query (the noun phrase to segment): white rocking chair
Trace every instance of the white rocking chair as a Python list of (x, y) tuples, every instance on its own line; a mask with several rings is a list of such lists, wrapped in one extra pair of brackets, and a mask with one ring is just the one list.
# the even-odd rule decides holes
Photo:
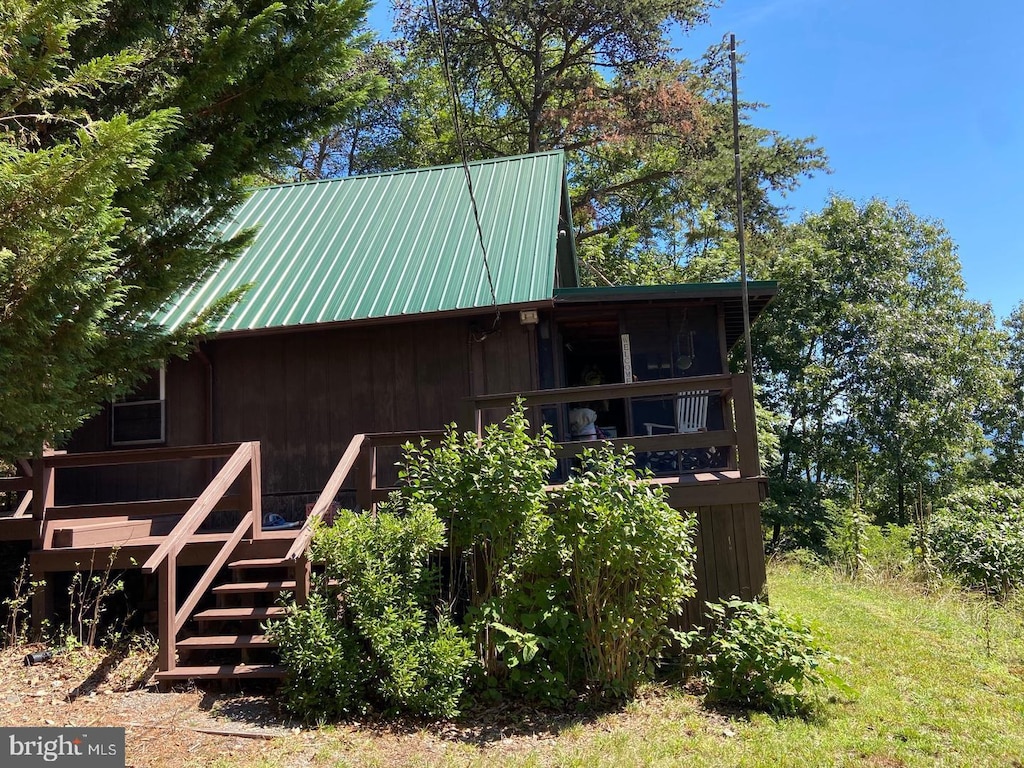
[[(644, 423), (648, 435), (671, 433), (689, 433), (706, 431), (709, 395), (709, 390), (697, 390), (692, 392), (678, 393), (675, 402), (676, 424), (670, 425), (651, 423)], [(656, 429), (661, 431), (656, 433)]]
[[(705, 431), (707, 423), (709, 390), (700, 390), (677, 394), (675, 401), (676, 425), (670, 425), (648, 422), (644, 424), (648, 436), (659, 434), (692, 433)], [(656, 473), (683, 471), (683, 452), (678, 450), (654, 451), (649, 453), (648, 466)]]

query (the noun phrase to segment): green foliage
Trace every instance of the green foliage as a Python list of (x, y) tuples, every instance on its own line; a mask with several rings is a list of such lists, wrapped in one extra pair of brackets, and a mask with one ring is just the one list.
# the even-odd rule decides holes
[[(6, 7), (0, 26), (6, 56), (0, 67), (0, 421), (9, 426), (0, 433), (0, 456), (28, 455), (70, 430), (109, 393), (112, 385), (133, 379), (120, 371), (139, 367), (138, 349), (117, 341), (108, 344), (104, 323), (124, 304), (130, 285), (116, 250), (128, 218), (115, 199), (121, 188), (143, 183), (154, 162), (158, 145), (177, 124), (174, 110), (157, 110), (133, 120), (122, 114), (94, 122), (82, 106), (74, 106), (74, 97), (97, 93), (135, 68), (138, 56), (130, 52), (77, 63), (69, 53), (73, 37), (92, 33), (105, 4), (91, 1), (76, 8), (57, 2), (14, 3)], [(52, 132), (62, 137), (60, 141), (44, 140)]]
[(326, 576), (338, 580), (350, 621), (368, 647), (376, 692), (386, 707), (438, 717), (450, 717), (456, 713), (471, 655), (469, 644), (443, 614), (431, 622), (432, 575), (426, 565), (428, 556), (444, 544), (445, 527), (431, 506), (413, 501), (399, 512), (399, 503), (396, 499), (372, 516), (343, 511), (335, 519), (334, 527), (319, 529), (312, 548), (313, 559), (324, 562)]
[(992, 483), (965, 488), (950, 495), (935, 512), (930, 525), (930, 547), (934, 556), (945, 571), (960, 578), (970, 587), (983, 590), (988, 595), (1006, 597), (1014, 589), (1024, 584), (1024, 490)]
[(1024, 302), (1017, 305), (1003, 324), (1004, 335), (1001, 342), (999, 351), (1005, 377), (1002, 397), (992, 402), (986, 421), (991, 430), (993, 442), (991, 476), (997, 481), (1005, 484), (1018, 486), (1024, 484)]
[(529, 435), (529, 423), (521, 404), (517, 404), (510, 415), (500, 424), (488, 425), (481, 439), (474, 433), (459, 434), (453, 427), (448, 429), (440, 445), (434, 448), (407, 446), (400, 475), (406, 485), (403, 493), (413, 501), (432, 505), (442, 519), (448, 521), (454, 549), (472, 554), (476, 576), (472, 581), (472, 604), (478, 606), (493, 597), (499, 597), (521, 578), (523, 569), (536, 552), (547, 517), (544, 513), (547, 502), (545, 486), (556, 465), (549, 428), (545, 427), (536, 437)]
[(25, 557), (12, 581), (11, 594), (0, 601), (0, 605), (6, 613), (6, 623), (0, 646), (5, 647), (13, 647), (25, 642), (28, 636), (28, 628), (30, 617), (30, 602), (36, 590), (46, 587), (44, 581), (32, 581), (29, 569), (29, 558)]
[[(481, 438), (474, 433), (458, 434), (454, 426), (449, 428), (438, 446), (432, 448), (407, 446), (400, 474), (405, 483), (404, 494), (410, 503), (431, 505), (449, 523), (453, 557), (466, 568), (471, 610), (467, 618), (478, 640), (478, 655), (489, 675), (502, 676), (514, 665), (515, 653), (506, 653), (514, 636), (490, 630), (493, 622), (522, 627), (516, 616), (530, 616), (542, 608), (537, 599), (547, 591), (535, 583), (547, 569), (542, 564), (542, 538), (549, 523), (545, 486), (556, 465), (549, 429), (545, 428), (532, 437), (524, 410), (518, 402), (503, 423), (489, 425)], [(518, 680), (522, 674), (520, 670), (512, 676)]]
[(886, 526), (866, 525), (863, 530), (861, 549), (863, 562), (868, 571), (874, 576), (881, 579), (892, 579), (909, 573), (915, 569), (915, 530), (910, 526), (884, 525)]
[(703, 643), (697, 663), (708, 679), (710, 700), (786, 715), (806, 714), (812, 709), (817, 689), (832, 687), (844, 692), (850, 690), (833, 669), (842, 659), (821, 646), (807, 625), (799, 618), (774, 609), (763, 603), (744, 601), (735, 598), (708, 604), (708, 617), (712, 622), (711, 634)]
[(288, 667), (289, 675), (282, 688), (283, 696), (282, 705), (286, 710), (308, 722), (322, 722), (363, 713), (367, 706), (367, 689), (371, 682), (371, 669), (367, 664), (363, 643), (341, 615), (341, 605), (336, 598), (322, 592), (314, 592), (305, 606), (293, 608), (286, 617), (268, 626), (266, 631), (278, 646), (280, 659)]
[(460, 436), (451, 427), (437, 448), (408, 447), (401, 474), (407, 483), (404, 493), (410, 504), (431, 504), (451, 523), (454, 558), (466, 575), (470, 604), (464, 623), (478, 637), (478, 654), (491, 689), (556, 702), (583, 691), (616, 696), (632, 692), (668, 639), (668, 621), (693, 591), (694, 519), (669, 507), (659, 486), (647, 486), (633, 466), (632, 453), (616, 454), (609, 446), (584, 452), (578, 472), (550, 499), (544, 489), (555, 463), (547, 429), (532, 437), (521, 404), (499, 425), (489, 426), (482, 438), (472, 433)]
[[(427, 566), (428, 557), (442, 546), (445, 529), (431, 506), (413, 502), (399, 515), (397, 498), (371, 516), (343, 510), (336, 516), (333, 527), (317, 529), (311, 549), (312, 558), (324, 564), (326, 578), (338, 581), (340, 593), (338, 607), (329, 610), (333, 598), (324, 596), (292, 611), (293, 619), (279, 630), (274, 623), (267, 629), (279, 642), (283, 659), (292, 673), (287, 684), (287, 707), (306, 719), (319, 717), (317, 706), (334, 695), (339, 700), (329, 711), (333, 716), (361, 711), (371, 701), (387, 711), (406, 712), (434, 717), (453, 717), (457, 712), (473, 650), (470, 644), (444, 613), (433, 618), (431, 600), (436, 597), (433, 576)], [(320, 662), (325, 666), (321, 673), (302, 673)], [(321, 642), (335, 643), (337, 647), (321, 647)], [(359, 672), (344, 677), (354, 665)]]
[(551, 534), (568, 587), (571, 607), (582, 624), (587, 681), (614, 694), (631, 694), (668, 638), (669, 619), (680, 610), (684, 600), (694, 594), (695, 516), (673, 510), (666, 501), (661, 487), (642, 483), (643, 475), (633, 469), (633, 452), (616, 453), (609, 443), (597, 449), (586, 449), (581, 456), (581, 467), (555, 495)]
[(780, 460), (772, 470), (773, 490), (781, 489), (774, 539), (781, 538), (781, 527), (814, 509), (806, 502), (816, 499), (852, 505), (854, 488), (860, 486), (861, 508), (877, 522), (908, 523), (920, 487), (926, 500), (939, 498), (974, 470), (986, 444), (981, 418), (1001, 396), (1001, 374), (996, 363), (999, 337), (989, 308), (968, 299), (952, 240), (940, 223), (916, 217), (907, 207), (874, 200), (861, 204), (835, 196), (821, 212), (807, 216), (778, 242), (775, 254), (757, 263), (756, 276), (780, 281), (779, 296), (754, 329), (757, 372), (765, 405), (779, 416)]
[(168, 299), (239, 252), (248, 243), (250, 232), (223, 243), (218, 237), (218, 222), (245, 197), (246, 179), (346, 114), (372, 91), (377, 80), (371, 73), (347, 76), (353, 53), (351, 38), (367, 9), (364, 0), (284, 1), (257, 6), (232, 0), (184, 4), (165, 0), (143, 3), (49, 0), (12, 0), (0, 15), (0, 370), (0, 456), (35, 455), (46, 441), (56, 445), (108, 398), (128, 392), (153, 365), (174, 353), (186, 353), (206, 317), (169, 332), (152, 324), (149, 318)]
[(826, 544), (831, 561), (847, 574), (856, 577), (867, 561), (864, 551), (866, 535), (867, 521), (862, 511), (855, 505), (848, 507), (829, 503), (832, 522), (831, 531)]
[(771, 467), (768, 474), (771, 492), (770, 497), (762, 504), (762, 520), (772, 528), (772, 535), (768, 546), (770, 553), (798, 549), (812, 550), (820, 555), (825, 553), (830, 523), (826, 500), (821, 498), (819, 485), (798, 476), (782, 479), (783, 466)]

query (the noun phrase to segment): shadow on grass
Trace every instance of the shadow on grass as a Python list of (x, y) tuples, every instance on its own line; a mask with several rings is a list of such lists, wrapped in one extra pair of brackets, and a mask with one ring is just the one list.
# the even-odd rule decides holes
[(66, 696), (67, 702), (73, 702), (77, 699), (97, 692), (104, 687), (121, 692), (143, 688), (158, 668), (155, 654), (143, 653), (126, 646), (119, 646), (103, 650), (85, 679), (72, 689)]
[[(476, 706), (451, 720), (435, 720), (410, 716), (391, 716), (380, 714), (370, 714), (363, 717), (323, 724), (355, 727), (370, 734), (404, 736), (427, 730), (436, 737), (450, 742), (484, 746), (512, 738), (553, 738), (569, 728), (591, 724), (604, 715), (622, 711), (627, 703), (617, 702), (599, 705), (582, 705), (574, 711), (563, 711), (514, 701), (486, 706)], [(282, 712), (274, 695), (266, 692), (245, 694), (206, 691), (198, 707), (213, 715), (239, 725), (260, 728), (292, 728), (302, 725), (300, 721)]]

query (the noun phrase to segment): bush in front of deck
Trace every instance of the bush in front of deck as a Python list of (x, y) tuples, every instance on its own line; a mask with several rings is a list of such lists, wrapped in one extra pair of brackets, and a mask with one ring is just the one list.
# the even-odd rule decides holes
[(282, 704), (285, 709), (309, 722), (321, 723), (364, 712), (367, 706), (367, 687), (370, 681), (363, 647), (356, 633), (340, 618), (338, 601), (321, 592), (313, 592), (305, 605), (292, 611), (284, 618), (268, 626), (267, 633), (278, 644), (281, 658), (288, 665), (289, 677), (284, 686)]
[(295, 606), (287, 620), (267, 627), (291, 673), (285, 685), (285, 705), (295, 714), (313, 721), (361, 713), (372, 703), (385, 712), (408, 713), (444, 718), (456, 715), (473, 655), (471, 645), (445, 613), (436, 610), (436, 581), (428, 565), (429, 556), (443, 546), (446, 528), (429, 505), (413, 503), (402, 509), (394, 499), (372, 516), (341, 509), (331, 527), (318, 527), (312, 543), (312, 559), (324, 564), (324, 581), (306, 606)]
[(665, 500), (662, 486), (642, 483), (643, 475), (635, 469), (632, 451), (616, 453), (609, 443), (596, 449), (586, 449), (581, 455), (581, 468), (554, 494), (550, 543), (557, 555), (560, 573), (568, 588), (568, 601), (583, 629), (586, 685), (614, 696), (631, 694), (643, 677), (649, 673), (670, 636), (668, 623), (681, 609), (684, 601), (695, 594), (695, 515), (673, 509)]
[(554, 448), (547, 428), (532, 436), (521, 403), (502, 424), (489, 426), (482, 436), (449, 428), (439, 447), (408, 447), (402, 472), (406, 499), (431, 503), (452, 526), (453, 565), (464, 575), (469, 602), (465, 625), (475, 638), (486, 690), (554, 702), (582, 694), (619, 696), (630, 694), (654, 663), (670, 635), (669, 623), (687, 597), (694, 595), (695, 517), (672, 509), (659, 486), (645, 484), (630, 452), (616, 453), (609, 444), (583, 452), (576, 474), (557, 491), (545, 488), (555, 467)]

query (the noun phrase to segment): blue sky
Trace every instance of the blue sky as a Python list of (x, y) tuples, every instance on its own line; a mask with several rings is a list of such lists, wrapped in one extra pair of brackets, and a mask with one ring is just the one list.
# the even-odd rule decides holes
[[(695, 57), (710, 44), (733, 32), (745, 57), (739, 77), (742, 98), (768, 104), (754, 122), (792, 136), (815, 136), (828, 153), (833, 173), (805, 180), (785, 201), (796, 219), (803, 211), (819, 211), (832, 191), (861, 201), (873, 197), (906, 202), (918, 216), (942, 220), (957, 244), (970, 297), (990, 303), (1000, 318), (1024, 298), (1024, 178), (1024, 47), (1018, 39), (1024, 25), (1024, 0), (978, 0), (972, 5), (946, 0), (725, 0), (711, 12), (711, 21), (680, 41), (684, 55)], [(388, 5), (381, 3), (371, 13), (371, 24), (386, 34), (390, 25)]]
[(711, 25), (694, 32), (682, 46), (698, 50), (732, 32), (746, 58), (739, 79), (743, 99), (768, 103), (755, 122), (793, 136), (814, 135), (828, 153), (833, 173), (806, 180), (787, 200), (795, 215), (820, 209), (831, 191), (859, 200), (875, 197), (906, 202), (917, 215), (942, 220), (956, 243), (971, 298), (991, 303), (998, 317), (1006, 316), (1024, 297), (1024, 178), (1024, 47), (1018, 39), (1024, 25), (1024, 0), (979, 0), (974, 5), (933, 0), (725, 0), (711, 15)]

